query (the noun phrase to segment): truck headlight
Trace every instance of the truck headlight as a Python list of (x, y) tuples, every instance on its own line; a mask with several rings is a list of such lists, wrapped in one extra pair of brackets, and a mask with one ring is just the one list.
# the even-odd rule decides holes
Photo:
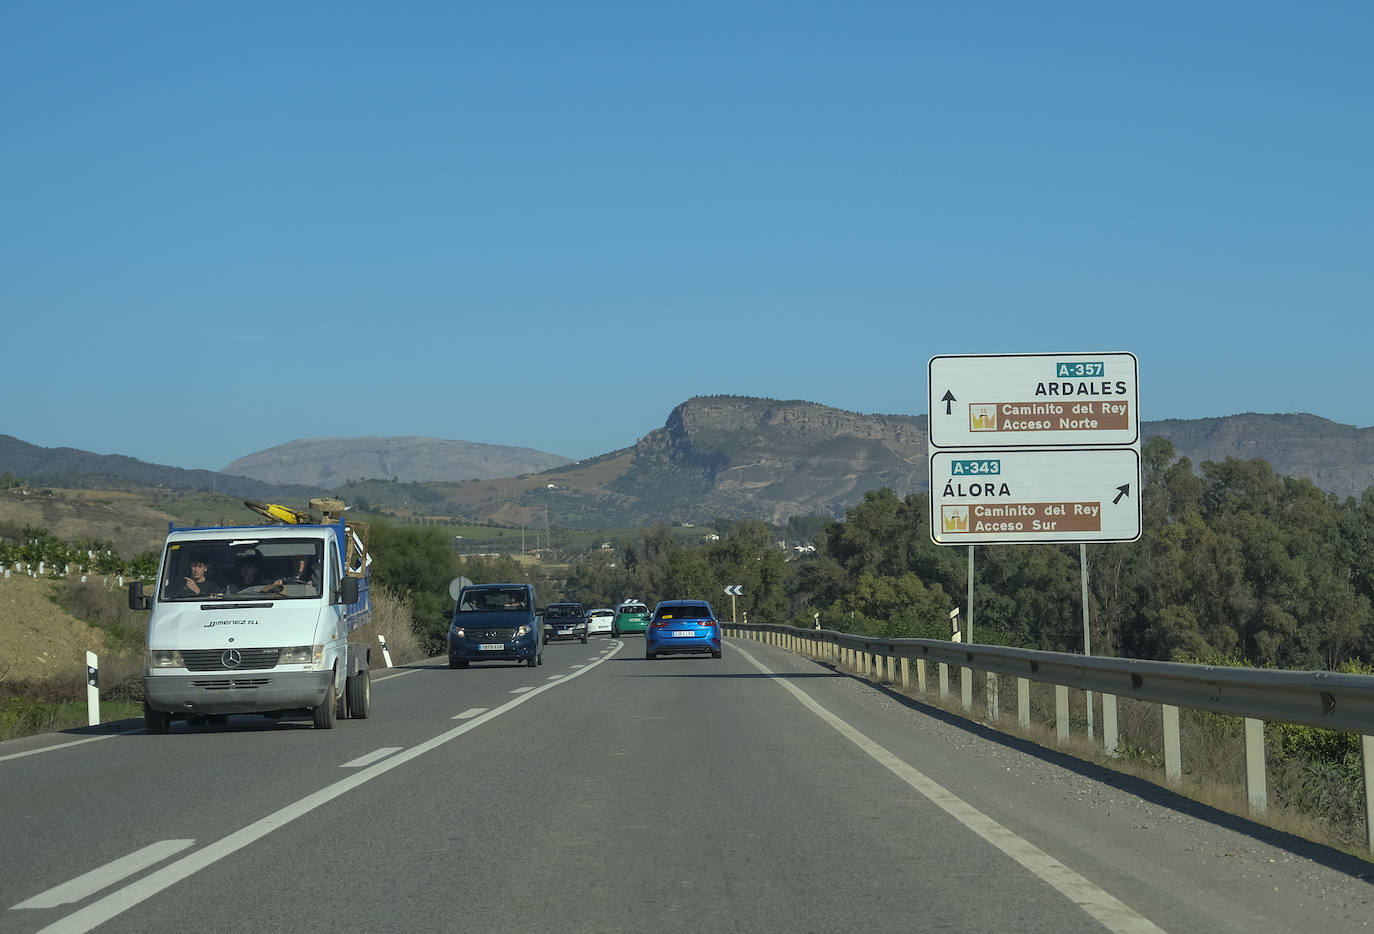
[(145, 654), (145, 667), (150, 669), (157, 668), (186, 668), (183, 658), (178, 650), (148, 650)]
[(453, 627), (451, 630), (451, 635), (452, 637), (461, 639), (466, 638), (466, 632), (464, 627)]
[(279, 665), (297, 664), (304, 665), (309, 665), (317, 669), (323, 667), (324, 659), (324, 648), (322, 644), (282, 648), (278, 660)]
[(516, 639), (521, 638), (529, 634), (533, 631), (531, 625), (525, 624), (517, 628), (511, 636), (512, 639)]

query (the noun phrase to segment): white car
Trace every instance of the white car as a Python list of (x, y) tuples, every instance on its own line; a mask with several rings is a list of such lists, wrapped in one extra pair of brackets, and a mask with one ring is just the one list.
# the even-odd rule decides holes
[(588, 635), (601, 634), (608, 634), (612, 632), (615, 610), (608, 608), (596, 608), (588, 611)]

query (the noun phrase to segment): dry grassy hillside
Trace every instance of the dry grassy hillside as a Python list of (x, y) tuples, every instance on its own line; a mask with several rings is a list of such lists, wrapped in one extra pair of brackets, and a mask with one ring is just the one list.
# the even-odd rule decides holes
[(124, 491), (98, 490), (45, 490), (29, 487), (0, 492), (0, 536), (17, 541), (25, 527), (44, 527), (55, 537), (63, 541), (100, 540), (110, 542), (119, 554), (128, 556), (160, 548), (166, 534), (170, 515), (151, 506), (147, 495)]
[(74, 672), (84, 678), (86, 651), (93, 651), (100, 655), (104, 646), (104, 632), (72, 617), (53, 602), (50, 595), (55, 583), (13, 574), (7, 579), (0, 573), (0, 680), (16, 681), (45, 679)]

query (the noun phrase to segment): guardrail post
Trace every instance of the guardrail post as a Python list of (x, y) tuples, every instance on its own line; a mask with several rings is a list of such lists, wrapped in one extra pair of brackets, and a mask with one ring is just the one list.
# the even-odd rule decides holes
[(1030, 723), (1030, 680), (1019, 676), (1017, 682), (1018, 712), (1018, 724), (1024, 728), (1028, 728)]
[(1249, 812), (1253, 815), (1264, 815), (1267, 811), (1267, 790), (1264, 733), (1264, 725), (1262, 721), (1246, 717), (1244, 723), (1246, 774), (1246, 784)]
[(1107, 754), (1114, 757), (1117, 755), (1118, 745), (1117, 698), (1114, 694), (1102, 693), (1103, 721), (1103, 731), (1104, 749)]
[(947, 698), (949, 694), (949, 684), (948, 667), (947, 663), (939, 662), (937, 666), (939, 675), (939, 685), (940, 697), (942, 700)]
[(922, 694), (926, 693), (928, 688), (927, 665), (927, 660), (923, 658), (917, 660), (918, 691)]
[(960, 670), (961, 694), (961, 701), (963, 709), (966, 711), (972, 709), (973, 672), (971, 668), (963, 667)]
[(1068, 740), (1069, 733), (1068, 685), (1055, 685), (1056, 728), (1058, 739), (1062, 742)]
[(887, 683), (894, 683), (896, 680), (896, 659), (892, 656), (887, 656), (886, 663), (887, 661)]
[(1369, 851), (1374, 852), (1374, 736), (1361, 735), (1366, 813), (1366, 822)]
[(999, 684), (997, 675), (993, 672), (986, 672), (986, 703), (989, 720), (997, 720), (999, 716), (999, 699), (998, 692)]
[(900, 662), (901, 681), (901, 685), (903, 689), (909, 690), (910, 686), (910, 658), (903, 657)]
[(1181, 757), (1179, 723), (1179, 708), (1174, 705), (1163, 704), (1162, 708), (1165, 767), (1166, 779), (1173, 784), (1181, 784)]

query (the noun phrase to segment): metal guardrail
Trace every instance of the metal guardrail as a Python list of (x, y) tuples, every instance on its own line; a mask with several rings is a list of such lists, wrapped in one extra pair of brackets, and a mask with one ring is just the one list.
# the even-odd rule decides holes
[[(1162, 704), (1165, 727), (1166, 776), (1175, 783), (1181, 779), (1177, 708), (1187, 708), (1245, 718), (1247, 789), (1252, 813), (1263, 813), (1267, 807), (1262, 721), (1293, 723), (1361, 735), (1364, 762), (1366, 822), (1370, 850), (1374, 852), (1374, 676), (1315, 671), (1249, 669), (1083, 655), (924, 639), (881, 639), (838, 632), (767, 624), (724, 623), (733, 634), (767, 638), (792, 647), (812, 646), (840, 661), (859, 659), (858, 669), (867, 672), (869, 657), (914, 660), (920, 665), (922, 688), (925, 682), (925, 662), (1017, 678), (1021, 723), (1027, 723), (1028, 681), (1056, 684), (1060, 738), (1067, 736), (1067, 688), (1102, 694), (1107, 751), (1115, 753), (1115, 710), (1118, 697)], [(971, 677), (960, 679), (965, 708), (971, 706)], [(997, 718), (995, 685), (989, 677), (989, 714)], [(945, 687), (945, 668), (941, 668), (941, 687)], [(903, 662), (903, 683), (908, 668)]]
[(772, 632), (894, 658), (922, 659), (957, 667), (997, 673), (1123, 697), (1269, 721), (1281, 721), (1358, 734), (1374, 734), (1374, 676), (1315, 671), (1250, 669), (1092, 656), (923, 639), (877, 639), (832, 631), (757, 624), (726, 624), (741, 631)]

